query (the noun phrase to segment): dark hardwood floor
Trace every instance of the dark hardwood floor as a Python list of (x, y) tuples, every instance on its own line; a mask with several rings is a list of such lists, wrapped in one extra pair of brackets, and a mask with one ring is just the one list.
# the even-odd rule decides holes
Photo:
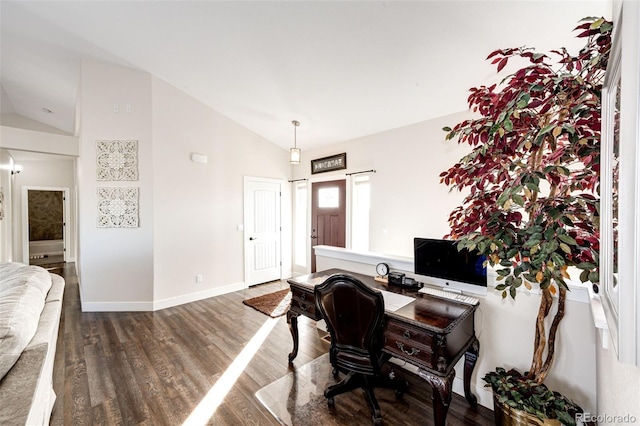
[[(66, 287), (54, 371), (54, 387), (57, 397), (51, 420), (51, 425), (181, 425), (225, 371), (248, 342), (269, 317), (241, 303), (245, 299), (288, 287), (285, 282), (268, 283), (237, 292), (155, 312), (81, 313), (77, 278), (73, 264), (63, 264), (60, 269), (51, 271), (65, 277)], [(328, 351), (328, 343), (320, 338), (315, 323), (303, 317), (299, 320), (300, 350), (292, 368), (286, 361), (293, 342), (284, 316), (278, 319), (275, 326), (208, 422), (214, 425), (278, 425), (277, 421), (254, 395), (257, 391), (289, 373), (297, 366), (301, 367)], [(394, 409), (383, 412), (385, 424), (432, 425), (431, 390), (427, 384), (412, 374), (405, 374), (411, 385), (404, 402)], [(455, 394), (449, 412), (448, 425), (493, 425), (493, 413), (485, 408), (471, 409), (462, 397)], [(348, 417), (342, 418), (321, 408), (313, 417), (317, 424), (352, 424)], [(366, 402), (362, 399), (362, 408), (367, 411)]]

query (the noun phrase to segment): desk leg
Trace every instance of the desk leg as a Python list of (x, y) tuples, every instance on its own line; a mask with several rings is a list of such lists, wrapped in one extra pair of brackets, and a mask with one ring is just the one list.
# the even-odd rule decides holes
[(290, 310), (287, 313), (287, 321), (292, 336), (293, 342), (293, 348), (292, 352), (288, 356), (288, 360), (291, 364), (296, 357), (298, 352), (299, 342), (298, 326), (297, 321), (299, 314), (295, 313)]
[(452, 397), (452, 385), (455, 374), (455, 369), (452, 369), (448, 375), (444, 377), (431, 374), (424, 370), (419, 370), (419, 376), (427, 380), (432, 385), (432, 401), (434, 413), (435, 426), (445, 426), (447, 414)]
[(477, 400), (476, 396), (471, 393), (470, 385), (471, 379), (472, 374), (476, 364), (478, 358), (479, 348), (479, 342), (476, 338), (473, 343), (469, 347), (465, 353), (464, 374), (464, 389), (465, 397), (468, 402), (473, 408), (477, 408)]

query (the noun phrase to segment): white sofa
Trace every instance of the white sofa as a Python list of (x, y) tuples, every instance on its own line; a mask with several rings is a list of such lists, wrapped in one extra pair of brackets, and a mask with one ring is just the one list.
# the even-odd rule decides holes
[(59, 275), (51, 274), (41, 267), (24, 265), (19, 263), (7, 262), (0, 264), (0, 425), (48, 425), (56, 396), (53, 390), (53, 369), (65, 282)]

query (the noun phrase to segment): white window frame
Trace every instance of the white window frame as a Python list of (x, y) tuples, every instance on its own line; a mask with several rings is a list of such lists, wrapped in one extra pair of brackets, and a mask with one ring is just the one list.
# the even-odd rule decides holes
[(356, 204), (358, 201), (358, 190), (357, 192), (358, 185), (367, 184), (369, 188), (369, 205), (366, 212), (367, 216), (367, 227), (366, 231), (367, 235), (366, 246), (365, 248), (356, 248), (360, 251), (369, 251), (370, 237), (370, 206), (371, 178), (367, 175), (353, 175), (351, 184), (352, 190), (352, 200), (353, 204), (352, 209), (352, 216), (350, 217), (352, 234), (351, 243), (351, 248), (356, 250), (355, 233), (357, 228), (355, 224), (356, 220), (363, 220), (359, 217), (354, 217), (359, 212)]
[[(294, 212), (293, 216), (294, 220), (293, 245), (293, 262), (294, 270), (301, 269), (305, 271), (309, 266), (308, 252), (309, 244), (308, 246), (309, 212), (309, 206), (308, 202), (310, 190), (310, 185), (308, 181), (304, 180), (300, 181), (295, 181), (293, 190), (294, 196)], [(302, 242), (304, 249), (304, 254), (300, 260), (296, 249), (299, 242)], [(303, 187), (305, 190), (304, 199), (300, 201), (299, 197), (300, 193), (299, 189)], [(298, 205), (301, 201), (305, 207), (303, 212), (298, 211)], [(303, 231), (299, 233), (301, 221), (303, 224)]]
[[(602, 301), (613, 346), (620, 362), (640, 366), (640, 288), (639, 284), (640, 278), (640, 215), (640, 121), (638, 117), (640, 110), (640, 5), (633, 1), (623, 1), (615, 22), (613, 43), (603, 89), (602, 153), (601, 186), (601, 231), (600, 280), (602, 288)], [(620, 125), (620, 168), (618, 192), (619, 230), (618, 237), (618, 274), (617, 287), (613, 287), (613, 253), (611, 220), (612, 216), (612, 183), (611, 178), (614, 98), (619, 78), (621, 82)]]

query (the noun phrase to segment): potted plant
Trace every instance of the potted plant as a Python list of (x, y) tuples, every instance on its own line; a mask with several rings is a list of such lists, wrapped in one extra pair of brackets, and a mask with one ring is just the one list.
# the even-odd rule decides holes
[[(503, 385), (540, 385), (547, 375), (554, 359), (558, 327), (564, 315), (569, 267), (579, 267), (581, 281), (598, 283), (599, 219), (598, 189), (600, 160), (601, 90), (611, 43), (612, 23), (602, 18), (584, 18), (576, 28), (586, 44), (575, 57), (563, 47), (548, 54), (537, 53), (533, 48), (521, 47), (495, 50), (488, 57), (500, 72), (512, 59), (525, 60), (527, 65), (506, 77), (500, 84), (470, 89), (469, 106), (480, 118), (465, 120), (452, 128), (444, 127), (448, 138), (472, 146), (472, 151), (440, 176), (441, 182), (456, 190), (469, 191), (461, 206), (452, 211), (449, 218), (451, 229), (449, 237), (460, 241), (457, 247), (478, 251), (487, 256), (488, 263), (496, 269), (499, 290), (504, 298), (509, 296), (515, 299), (519, 287), (539, 287), (542, 294), (535, 324), (535, 337), (532, 362), (529, 371), (518, 377), (498, 369), (484, 378), (502, 403), (509, 401), (509, 393), (497, 394)], [(561, 415), (526, 407), (519, 400), (516, 404), (537, 416)], [(544, 320), (551, 315), (550, 327)]]
[(576, 414), (584, 412), (581, 408), (568, 398), (556, 392), (549, 390), (544, 384), (525, 377), (514, 369), (507, 371), (501, 367), (496, 370), (487, 374), (484, 379), (494, 392), (494, 405), (496, 424), (501, 425), (507, 425), (516, 424), (557, 426), (575, 424)]

